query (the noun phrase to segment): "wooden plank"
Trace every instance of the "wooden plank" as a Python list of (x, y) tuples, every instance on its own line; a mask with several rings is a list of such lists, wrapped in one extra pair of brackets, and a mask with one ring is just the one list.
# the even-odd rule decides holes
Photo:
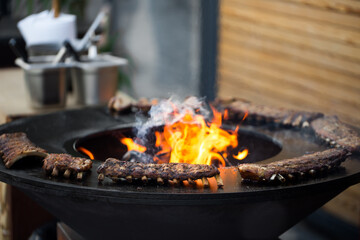
[[(340, 27), (345, 28), (352, 28), (360, 30), (360, 16), (357, 16), (330, 11), (328, 9), (324, 9), (314, 8), (310, 6), (302, 4), (295, 4), (291, 2), (287, 1), (277, 0), (268, 1), (260, 0), (253, 0), (249, 1), (241, 1), (241, 3), (250, 6), (265, 10), (269, 12), (273, 12), (277, 14), (282, 14), (282, 15), (294, 18), (306, 19), (322, 23), (329, 24)], [(240, 8), (238, 4), (240, 1), (236, 0), (222, 0), (222, 5), (231, 7)]]
[(227, 70), (236, 74), (242, 75), (251, 73), (250, 74), (256, 78), (266, 79), (275, 86), (280, 86), (283, 88), (293, 88), (297, 90), (297, 95), (299, 92), (313, 95), (317, 98), (328, 99), (337, 99), (339, 104), (349, 105), (354, 107), (354, 110), (360, 109), (360, 99), (359, 97), (360, 91), (358, 90), (337, 87), (324, 83), (319, 83), (310, 79), (305, 79), (293, 74), (288, 74), (266, 66), (256, 63), (252, 63), (240, 58), (234, 60), (227, 57), (221, 57), (219, 69), (222, 70)]
[(325, 209), (331, 213), (341, 217), (348, 222), (357, 225), (355, 226), (360, 226), (360, 193), (359, 184), (357, 184), (349, 188), (340, 195), (335, 198), (331, 201), (324, 205), (324, 209)]
[(255, 34), (249, 34), (245, 32), (240, 33), (236, 33), (229, 31), (223, 30), (225, 31), (221, 31), (221, 40), (222, 44), (232, 45), (241, 48), (255, 48), (261, 51), (272, 53), (293, 59), (302, 62), (306, 62), (324, 68), (332, 69), (345, 74), (352, 74), (356, 77), (360, 77), (360, 62), (358, 63), (339, 58), (334, 56), (312, 51), (308, 49), (302, 49), (286, 44), (276, 41), (272, 41), (272, 39), (266, 38), (267, 39), (262, 38)]
[[(358, 98), (360, 92), (359, 88), (359, 84), (353, 88), (341, 83), (335, 85), (330, 82), (324, 81), (320, 82), (315, 79), (308, 78), (297, 74), (284, 68), (284, 71), (280, 68), (274, 68), (265, 61), (256, 61), (245, 59), (244, 58), (242, 66), (238, 67), (238, 65), (230, 66), (234, 72), (240, 72), (241, 67), (246, 67), (256, 69), (260, 73), (268, 75), (275, 76), (278, 78), (283, 79), (297, 86), (310, 87), (308, 88), (316, 89), (320, 92), (327, 92), (326, 95), (333, 98), (338, 98), (345, 102), (343, 103), (355, 104), (359, 104), (359, 96)], [(233, 56), (229, 56), (225, 57), (230, 61), (242, 62), (237, 60)], [(347, 94), (343, 95), (338, 95), (347, 91)], [(221, 64), (228, 64), (228, 62), (220, 63)], [(219, 60), (224, 61), (223, 57)]]
[(307, 35), (303, 35), (287, 31), (285, 31), (252, 22), (246, 19), (240, 19), (232, 17), (233, 16), (222, 15), (220, 21), (221, 28), (230, 31), (241, 33), (242, 31), (246, 31), (247, 33), (256, 34), (264, 38), (270, 38), (276, 40), (285, 44), (291, 44), (299, 47), (300, 48), (308, 49), (330, 55), (347, 59), (351, 61), (360, 62), (360, 51), (359, 47), (348, 45), (343, 44), (336, 42), (332, 42), (321, 39), (314, 38)]
[(263, 52), (251, 50), (244, 48), (236, 48), (220, 43), (220, 56), (224, 55), (228, 56), (232, 56), (232, 58), (236, 59), (240, 57), (252, 62), (257, 63), (261, 63), (268, 66), (275, 67), (281, 70), (292, 72), (300, 75), (305, 79), (311, 79), (322, 82), (326, 84), (332, 84), (337, 85), (333, 87), (347, 86), (351, 88), (359, 89), (359, 83), (360, 79), (342, 74), (326, 69), (319, 68), (311, 65), (305, 64), (301, 64), (291, 59), (287, 58), (281, 58), (277, 56)]
[(273, 28), (283, 29), (289, 31), (299, 34), (305, 34), (310, 35), (315, 38), (325, 39), (329, 41), (333, 41), (356, 46), (360, 46), (360, 33), (354, 30), (346, 29), (329, 24), (321, 24), (317, 22), (312, 21), (308, 21), (305, 19), (288, 18), (290, 17), (277, 14), (269, 13), (260, 9), (249, 7), (243, 4), (240, 0), (238, 4), (241, 4), (241, 8), (236, 8), (224, 6), (221, 9), (222, 14), (223, 14), (243, 19), (247, 19), (254, 22)]
[[(352, 125), (360, 127), (360, 79), (359, 75), (360, 53), (359, 45), (352, 44), (343, 40), (345, 35), (332, 37), (328, 34), (314, 34), (308, 28), (306, 33), (296, 28), (291, 28), (287, 26), (289, 19), (293, 25), (295, 20), (299, 22), (308, 22), (308, 27), (317, 24), (345, 31), (349, 29), (359, 33), (360, 18), (360, 1), (346, 0), (246, 0), (239, 1), (233, 0), (222, 0), (220, 7), (220, 39), (218, 65), (218, 96), (223, 97), (236, 96), (244, 98), (259, 104), (311, 111), (319, 111), (327, 114), (338, 115), (340, 119)], [(360, 221), (359, 188), (350, 188), (324, 207), (324, 209), (359, 227)], [(228, 15), (221, 10), (225, 7), (246, 11), (245, 16)], [(263, 14), (254, 14), (254, 10), (266, 12), (269, 18), (278, 16), (268, 24), (268, 19), (255, 19)], [(249, 9), (253, 11), (250, 19), (247, 14)], [(275, 22), (281, 20), (286, 22), (279, 23)]]
[(9, 240), (13, 239), (12, 236), (12, 228), (11, 207), (12, 209), (11, 202), (11, 186), (2, 182), (0, 182), (0, 240)]
[(289, 2), (290, 2), (307, 5), (314, 7), (317, 7), (322, 9), (326, 9), (343, 13), (347, 13), (356, 15), (360, 15), (360, 2), (351, 0), (283, 0)]
[(292, 109), (304, 110), (304, 108), (298, 107), (302, 105), (299, 105), (294, 108), (294, 104), (292, 104), (288, 101), (283, 101), (283, 99), (280, 99), (275, 96), (271, 96), (269, 97), (263, 89), (255, 89), (245, 86), (239, 86), (239, 84), (234, 85), (234, 84), (226, 79), (226, 74), (224, 77), (220, 72), (219, 77), (220, 81), (218, 95), (220, 97), (240, 97), (248, 100), (255, 103), (260, 104), (272, 106), (283, 107), (287, 108)]
[[(335, 105), (341, 106), (341, 109), (337, 109), (337, 112), (348, 115), (349, 112), (352, 113), (360, 108), (352, 104), (344, 104), (343, 102), (339, 102), (337, 98), (328, 98), (325, 96), (320, 94), (312, 89), (304, 89), (300, 87), (296, 87), (290, 83), (283, 81), (278, 81), (273, 78), (269, 78), (268, 76), (264, 76), (250, 70), (243, 68), (242, 70), (243, 74), (239, 73), (234, 73), (231, 69), (225, 68), (221, 68), (219, 71), (235, 84), (239, 84), (237, 85), (245, 84), (249, 87), (253, 87), (259, 89), (266, 89), (266, 92), (274, 96), (280, 96), (286, 99), (293, 99), (293, 101), (300, 102), (304, 105), (309, 106), (313, 106), (320, 107), (325, 109), (332, 110)], [(243, 79), (249, 82), (241, 81), (241, 84), (237, 81), (240, 79)], [(359, 118), (360, 121), (360, 115)]]
[(275, 95), (268, 91), (267, 89), (254, 86), (250, 82), (255, 80), (249, 78), (240, 76), (236, 76), (236, 78), (226, 71), (221, 70), (219, 73), (220, 82), (219, 83), (219, 96), (226, 97), (232, 96), (235, 97), (240, 97), (251, 101), (258, 104), (262, 104), (270, 106), (284, 107), (290, 109), (302, 110), (309, 111), (319, 111), (319, 108), (315, 106), (307, 106), (301, 99), (300, 103), (297, 99), (289, 98), (285, 99), (282, 95)]
[(225, 96), (231, 96), (234, 92), (224, 91), (224, 85), (229, 85), (237, 95), (236, 95), (252, 101), (258, 102), (257, 98), (267, 98), (267, 101), (264, 100), (258, 103), (269, 105), (271, 105), (270, 98), (273, 102), (277, 102), (276, 106), (285, 107), (291, 109), (296, 109), (310, 111), (318, 111), (332, 115), (338, 115), (343, 121), (355, 126), (359, 126), (360, 119), (358, 114), (355, 118), (353, 114), (354, 108), (350, 109), (341, 105), (337, 105), (335, 101), (328, 101), (318, 98), (312, 101), (309, 101), (309, 94), (285, 88), (279, 87), (277, 89), (272, 86), (266, 85), (267, 81), (257, 79), (247, 74), (241, 75), (237, 75), (229, 71), (220, 69), (219, 72), (221, 79), (219, 86), (219, 92), (223, 92)]
[[(295, 74), (295, 76), (285, 75), (281, 77), (281, 72), (273, 71), (270, 69), (261, 69), (263, 70), (256, 69), (256, 66), (251, 64), (239, 66), (233, 67), (228, 64), (227, 62), (225, 66), (220, 66), (219, 71), (226, 70), (234, 75), (246, 77), (250, 76), (255, 81), (259, 80), (264, 81), (266, 86), (277, 88), (277, 90), (287, 91), (291, 90), (292, 94), (298, 95), (301, 98), (305, 99), (309, 104), (313, 104), (313, 102), (317, 102), (317, 104), (321, 104), (324, 108), (332, 108), (336, 106), (340, 108), (339, 112), (350, 112), (356, 118), (360, 117), (359, 111), (360, 107), (359, 97), (359, 91), (350, 91), (345, 88), (337, 87), (331, 88), (331, 86), (326, 86), (326, 83), (322, 84), (315, 83), (317, 81), (308, 80), (304, 83), (300, 82), (298, 83), (294, 83), (297, 77)], [(273, 94), (278, 94), (277, 92), (273, 92)]]

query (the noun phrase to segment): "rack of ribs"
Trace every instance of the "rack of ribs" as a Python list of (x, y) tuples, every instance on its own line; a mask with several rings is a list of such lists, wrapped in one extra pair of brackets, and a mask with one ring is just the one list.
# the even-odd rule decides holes
[(311, 124), (311, 127), (314, 131), (317, 136), (329, 144), (334, 147), (342, 147), (347, 149), (352, 152), (360, 152), (360, 136), (358, 132), (354, 129), (348, 125), (342, 122), (335, 116), (328, 116), (314, 120)]
[(47, 173), (51, 173), (52, 176), (58, 176), (61, 172), (65, 178), (69, 178), (72, 175), (76, 175), (77, 180), (81, 180), (83, 177), (84, 172), (88, 171), (91, 169), (92, 165), (92, 161), (86, 158), (74, 157), (68, 154), (48, 154), (44, 160), (43, 167), (43, 168), (46, 172)]
[(109, 158), (104, 163), (100, 165), (97, 171), (99, 175), (98, 179), (100, 182), (104, 180), (105, 176), (116, 182), (123, 180), (131, 182), (135, 179), (140, 179), (144, 182), (148, 182), (148, 180), (153, 180), (162, 185), (166, 181), (168, 181), (177, 184), (185, 180), (187, 180), (190, 184), (194, 184), (194, 180), (201, 179), (203, 182), (204, 187), (208, 187), (209, 183), (207, 178), (215, 177), (219, 187), (223, 187), (223, 183), (219, 171), (216, 167), (203, 164), (173, 163), (156, 164), (152, 163), (141, 163), (122, 161), (113, 158)]
[(114, 96), (109, 100), (108, 105), (108, 109), (109, 109), (111, 113), (116, 113), (114, 114), (128, 112), (133, 109), (133, 110), (137, 110), (141, 112), (146, 113), (149, 111), (152, 106), (158, 104), (158, 99), (155, 98), (150, 100), (146, 98), (140, 98), (138, 101), (134, 102), (119, 96)]
[(8, 169), (15, 163), (21, 159), (32, 156), (45, 158), (47, 154), (45, 150), (36, 146), (28, 139), (26, 134), (22, 132), (17, 132), (15, 133), (5, 133), (0, 136), (0, 155), (3, 159), (5, 165)]
[(216, 108), (227, 110), (228, 112), (228, 120), (232, 122), (238, 122), (244, 120), (245, 122), (252, 123), (260, 124), (265, 123), (273, 123), (278, 124), (283, 126), (298, 127), (309, 127), (311, 121), (318, 118), (323, 116), (323, 114), (316, 112), (296, 111), (283, 108), (270, 107), (268, 106), (255, 104), (245, 100), (237, 98), (230, 98), (228, 99), (217, 99), (213, 104)]
[(283, 183), (289, 181), (293, 181), (307, 177), (316, 177), (318, 173), (325, 173), (339, 166), (350, 154), (346, 149), (329, 149), (321, 152), (316, 152), (311, 154), (307, 154), (299, 157), (277, 161), (267, 164), (242, 164), (238, 166), (239, 171), (244, 181), (270, 183)]

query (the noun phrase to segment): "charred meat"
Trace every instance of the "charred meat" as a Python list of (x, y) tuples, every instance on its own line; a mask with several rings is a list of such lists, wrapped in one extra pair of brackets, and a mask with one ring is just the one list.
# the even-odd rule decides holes
[(43, 168), (45, 171), (53, 176), (58, 176), (61, 172), (65, 178), (69, 178), (72, 175), (76, 175), (76, 178), (80, 180), (80, 179), (84, 178), (83, 177), (84, 172), (88, 171), (91, 169), (92, 165), (92, 161), (88, 159), (84, 158), (74, 157), (68, 154), (48, 154), (48, 156), (44, 159)]
[(348, 125), (342, 122), (335, 116), (327, 116), (322, 118), (317, 119), (311, 123), (311, 126), (317, 136), (328, 143), (332, 146), (345, 148), (352, 152), (360, 151), (360, 134)]
[(136, 102), (132, 102), (129, 100), (123, 97), (118, 96), (114, 96), (109, 100), (108, 105), (108, 109), (113, 113), (122, 113), (127, 112), (132, 110), (141, 112), (146, 113), (149, 111), (152, 106), (158, 104), (158, 100), (154, 99), (150, 100), (146, 98), (141, 98), (137, 101)]
[(324, 151), (305, 155), (291, 159), (287, 159), (266, 164), (241, 164), (238, 168), (243, 179), (254, 182), (274, 183), (278, 183), (300, 179), (304, 177), (315, 177), (317, 173), (330, 171), (332, 169), (337, 167), (349, 156), (349, 152), (344, 149), (329, 149)]
[(5, 133), (0, 136), (0, 156), (2, 156), (4, 162), (6, 167), (9, 168), (17, 161), (26, 157), (33, 156), (45, 158), (47, 154), (45, 150), (36, 146), (28, 139), (26, 134), (22, 132), (18, 132), (16, 133)]
[(162, 184), (166, 181), (171, 181), (175, 183), (178, 183), (185, 180), (192, 182), (197, 179), (202, 179), (205, 187), (208, 178), (215, 176), (219, 186), (222, 186), (222, 182), (219, 175), (219, 171), (216, 167), (202, 164), (173, 163), (156, 164), (148, 163), (150, 164), (132, 162), (122, 161), (113, 158), (109, 158), (104, 163), (100, 165), (97, 171), (99, 174), (99, 181), (103, 180), (105, 176), (110, 178), (116, 182), (122, 179), (126, 179), (130, 182), (134, 179), (140, 179), (145, 182), (146, 182), (150, 179), (158, 182), (158, 184)]
[(152, 106), (158, 104), (158, 100), (156, 99), (152, 99), (150, 100), (146, 98), (140, 98), (137, 102), (133, 104), (133, 106), (135, 109), (145, 113), (149, 112)]
[(215, 107), (221, 108), (228, 111), (228, 120), (234, 122), (242, 121), (243, 120), (246, 122), (259, 124), (266, 123), (273, 123), (278, 124), (283, 126), (300, 127), (309, 127), (310, 122), (315, 119), (323, 116), (323, 113), (288, 110), (284, 108), (278, 108), (255, 104), (245, 100), (234, 98), (228, 99), (217, 99), (214, 103)]
[(131, 101), (128, 100), (124, 98), (116, 96), (115, 96), (111, 98), (108, 103), (108, 109), (112, 112), (121, 113), (126, 112), (131, 110), (132, 105)]

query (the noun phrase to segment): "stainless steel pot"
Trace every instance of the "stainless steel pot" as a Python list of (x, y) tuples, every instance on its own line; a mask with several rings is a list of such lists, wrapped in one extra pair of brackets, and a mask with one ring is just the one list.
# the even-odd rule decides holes
[(115, 57), (110, 55), (99, 55), (94, 59), (90, 59), (85, 56), (81, 58), (81, 62), (76, 62), (74, 67), (71, 70), (72, 81), (73, 81), (74, 92), (77, 103), (87, 105), (96, 105), (103, 104), (107, 103), (110, 98), (116, 94), (118, 83), (118, 68), (127, 64), (127, 60), (122, 58)]
[(71, 63), (62, 63), (52, 64), (53, 56), (40, 56), (36, 57), (31, 57), (29, 63), (25, 62), (19, 58), (14, 62), (24, 70), (24, 76), (28, 94), (30, 101), (30, 105), (35, 108), (54, 107), (64, 107), (66, 102), (66, 94), (67, 86), (66, 75), (66, 71), (74, 65)]

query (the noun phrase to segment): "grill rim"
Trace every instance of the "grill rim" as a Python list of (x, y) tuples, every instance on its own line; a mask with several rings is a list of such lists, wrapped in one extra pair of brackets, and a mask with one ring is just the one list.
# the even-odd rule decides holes
[[(227, 192), (205, 193), (203, 192), (193, 193), (145, 192), (120, 191), (118, 188), (108, 189), (95, 188), (87, 186), (82, 186), (72, 183), (64, 183), (46, 179), (40, 179), (36, 177), (27, 175), (25, 173), (21, 174), (21, 170), (6, 169), (3, 163), (0, 166), (0, 180), (17, 187), (44, 193), (50, 193), (59, 196), (67, 196), (71, 198), (76, 198), (97, 199), (106, 201), (110, 199), (128, 204), (152, 204), (156, 205), (177, 204), (220, 204), (243, 201), (261, 201), (265, 199), (275, 199), (293, 198), (300, 195), (313, 193), (319, 190), (331, 189), (335, 185), (344, 190), (351, 185), (360, 182), (360, 168), (359, 155), (348, 158), (343, 165), (347, 171), (332, 175), (319, 179), (309, 180), (288, 186), (248, 186), (250, 190), (238, 192)], [(52, 152), (67, 152), (66, 145), (66, 141), (88, 135), (99, 131), (98, 120), (105, 124), (101, 126), (101, 130), (110, 130), (115, 128), (119, 128), (120, 124), (125, 126), (133, 123), (134, 119), (128, 116), (115, 118), (111, 117), (105, 107), (92, 107), (74, 110), (68, 110), (16, 120), (16, 121), (6, 124), (0, 126), (0, 134), (7, 132), (23, 131), (32, 133), (38, 131), (39, 123), (48, 123), (44, 128), (50, 128), (54, 126), (54, 122), (49, 123), (49, 120), (56, 120), (60, 127), (70, 127), (62, 124), (80, 116), (81, 120), (85, 120), (89, 122), (83, 122), (78, 129), (73, 129), (78, 127), (79, 122), (75, 122), (72, 127), (73, 132), (68, 133), (67, 137), (72, 136), (62, 142), (63, 146), (55, 146), (47, 145), (40, 141), (44, 134), (37, 136), (33, 134), (29, 134), (30, 140), (34, 139), (34, 143)], [(96, 165), (95, 163), (91, 174), (95, 174)], [(75, 151), (70, 154), (79, 155), (81, 154)], [(354, 164), (357, 169), (352, 169)]]

